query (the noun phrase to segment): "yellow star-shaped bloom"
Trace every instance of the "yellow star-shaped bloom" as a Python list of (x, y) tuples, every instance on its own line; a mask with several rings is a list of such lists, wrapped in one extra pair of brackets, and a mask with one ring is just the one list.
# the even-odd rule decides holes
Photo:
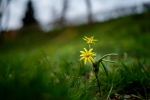
[(96, 56), (96, 54), (91, 51), (94, 49), (90, 49), (89, 51), (85, 48), (84, 47), (84, 51), (80, 51), (81, 53), (80, 58), (81, 56), (80, 60), (84, 59), (82, 60), (84, 60), (84, 64), (86, 64), (87, 61), (91, 63), (94, 62), (93, 56)]
[(93, 43), (96, 41), (99, 41), (93, 38), (95, 37), (93, 36), (89, 38), (85, 36), (84, 36), (83, 40), (87, 41), (88, 44)]

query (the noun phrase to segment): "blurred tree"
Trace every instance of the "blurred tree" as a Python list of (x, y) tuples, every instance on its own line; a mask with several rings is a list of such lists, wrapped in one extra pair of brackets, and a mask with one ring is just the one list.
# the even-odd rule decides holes
[(50, 24), (54, 27), (62, 27), (66, 25), (66, 18), (65, 18), (68, 7), (69, 0), (63, 0), (62, 3), (62, 10), (60, 16), (61, 17), (55, 17), (58, 16), (56, 12), (56, 9), (54, 8), (51, 9), (52, 13), (52, 14), (54, 17), (54, 21), (51, 23), (49, 23), (50, 26)]
[(150, 2), (148, 3), (143, 3), (143, 7), (144, 11), (149, 11), (150, 9)]
[(0, 36), (2, 31), (1, 25), (2, 23), (2, 8), (3, 10), (2, 5), (2, 0), (0, 0)]
[(33, 5), (31, 0), (29, 0), (27, 4), (27, 8), (25, 16), (23, 19), (23, 24), (25, 25), (29, 25), (35, 23), (36, 23), (36, 21), (34, 17), (34, 14)]
[(9, 21), (10, 13), (9, 5), (11, 0), (0, 0), (0, 43), (4, 42), (3, 41), (3, 37), (6, 32), (7, 28), (7, 27), (4, 29), (2, 29), (2, 18), (4, 13), (6, 13), (7, 14), (5, 22), (5, 26), (9, 26), (7, 25)]
[(68, 0), (63, 0), (63, 6), (60, 19), (60, 23), (63, 27), (65, 24), (65, 17), (68, 7)]
[(7, 23), (8, 25), (10, 15), (9, 4), (11, 0), (0, 0), (0, 34), (4, 31), (8, 30), (7, 29), (8, 28), (6, 27), (6, 29), (4, 29), (2, 31), (2, 18), (4, 13), (6, 13), (7, 14), (6, 19), (8, 20), (5, 20), (5, 26), (6, 26), (8, 26)]
[(93, 23), (92, 12), (92, 8), (91, 1), (89, 0), (85, 0), (87, 6), (88, 16), (88, 24), (89, 24)]
[(137, 6), (136, 5), (131, 7), (131, 11), (132, 13), (136, 13), (137, 11)]

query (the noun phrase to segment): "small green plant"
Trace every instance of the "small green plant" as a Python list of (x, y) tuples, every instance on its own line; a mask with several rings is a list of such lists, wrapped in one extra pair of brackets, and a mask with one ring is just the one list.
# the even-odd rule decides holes
[(90, 37), (91, 38), (84, 36), (83, 40), (85, 40), (88, 45), (89, 49), (88, 47), (88, 51), (85, 47), (84, 50), (85, 51), (80, 51), (81, 53), (80, 58), (81, 56), (80, 60), (84, 60), (84, 63), (85, 65), (87, 61), (91, 63), (93, 67), (93, 69), (97, 82), (99, 90), (99, 94), (100, 92), (100, 85), (98, 77), (99, 67), (100, 63), (102, 65), (107, 75), (108, 75), (108, 73), (104, 65), (103, 61), (113, 63), (115, 62), (113, 61), (103, 59), (107, 57), (108, 56), (117, 55), (119, 55), (115, 53), (107, 54), (101, 57), (101, 58), (97, 60), (93, 57), (96, 57), (96, 53), (92, 52), (93, 48), (91, 48), (91, 44), (96, 44), (94, 42), (99, 40), (95, 39), (94, 40), (94, 36)]

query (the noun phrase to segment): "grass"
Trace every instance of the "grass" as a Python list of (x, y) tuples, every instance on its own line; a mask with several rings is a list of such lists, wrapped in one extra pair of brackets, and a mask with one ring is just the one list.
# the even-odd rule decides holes
[(36, 60), (33, 57), (30, 61), (28, 58), (24, 59), (1, 59), (0, 65), (1, 67), (0, 72), (0, 87), (1, 99), (5, 99), (8, 100), (12, 99), (19, 100), (27, 99), (32, 100), (47, 100), (51, 99), (53, 100), (57, 99), (72, 100), (86, 100), (97, 99), (101, 98), (103, 100), (107, 98), (115, 98), (114, 95), (118, 94), (122, 100), (124, 95), (134, 95), (141, 99), (145, 98), (150, 98), (150, 88), (149, 84), (150, 84), (149, 64), (143, 65), (143, 63), (137, 62), (133, 62), (125, 64), (126, 63), (117, 62), (114, 64), (107, 65), (107, 63), (104, 64), (108, 67), (111, 67), (108, 72), (108, 78), (101, 66), (100, 67), (99, 78), (102, 92), (101, 95), (97, 94), (98, 90), (97, 84), (96, 80), (94, 76), (90, 76), (90, 71), (92, 70), (90, 65), (83, 65), (82, 63), (73, 61), (69, 61), (65, 58), (57, 61), (48, 63), (46, 59), (42, 61)]
[[(99, 100), (114, 99), (123, 100), (124, 98), (131, 99), (139, 100), (143, 99), (147, 100), (150, 99), (150, 73), (149, 51), (150, 47), (149, 43), (150, 37), (149, 22), (148, 22), (150, 14), (149, 12), (141, 14), (123, 17), (118, 19), (114, 19), (103, 23), (96, 23), (90, 26), (84, 25), (79, 26), (75, 27), (64, 28), (60, 30), (56, 30), (46, 33), (42, 32), (34, 25), (25, 27), (18, 31), (19, 35), (15, 40), (11, 40), (5, 39), (0, 48), (0, 99), (5, 100), (60, 100), (58, 99), (67, 100)], [(97, 54), (98, 58), (105, 54), (114, 52), (119, 54), (118, 58), (113, 56), (106, 58), (115, 61), (115, 64), (104, 63), (108, 72), (108, 77), (100, 64), (99, 78), (101, 87), (101, 93), (99, 94), (96, 80), (91, 71), (93, 70), (90, 64), (85, 65), (79, 61), (79, 51), (83, 50), (83, 48), (87, 46), (82, 39), (85, 36), (95, 36), (95, 38), (99, 40), (96, 44), (92, 46)]]

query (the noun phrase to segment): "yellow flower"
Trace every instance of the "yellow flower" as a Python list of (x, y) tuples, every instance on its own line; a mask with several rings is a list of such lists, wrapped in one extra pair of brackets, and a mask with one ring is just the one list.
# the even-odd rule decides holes
[(80, 51), (81, 53), (80, 58), (81, 56), (80, 60), (84, 59), (84, 63), (85, 65), (87, 61), (91, 63), (94, 62), (93, 56), (95, 56), (97, 55), (92, 52), (93, 49), (90, 49), (89, 51), (85, 48), (84, 47), (84, 51)]
[(83, 40), (87, 41), (88, 44), (93, 43), (95, 42), (93, 41), (99, 41), (93, 38), (95, 37), (93, 36), (89, 38), (85, 36), (84, 36)]

